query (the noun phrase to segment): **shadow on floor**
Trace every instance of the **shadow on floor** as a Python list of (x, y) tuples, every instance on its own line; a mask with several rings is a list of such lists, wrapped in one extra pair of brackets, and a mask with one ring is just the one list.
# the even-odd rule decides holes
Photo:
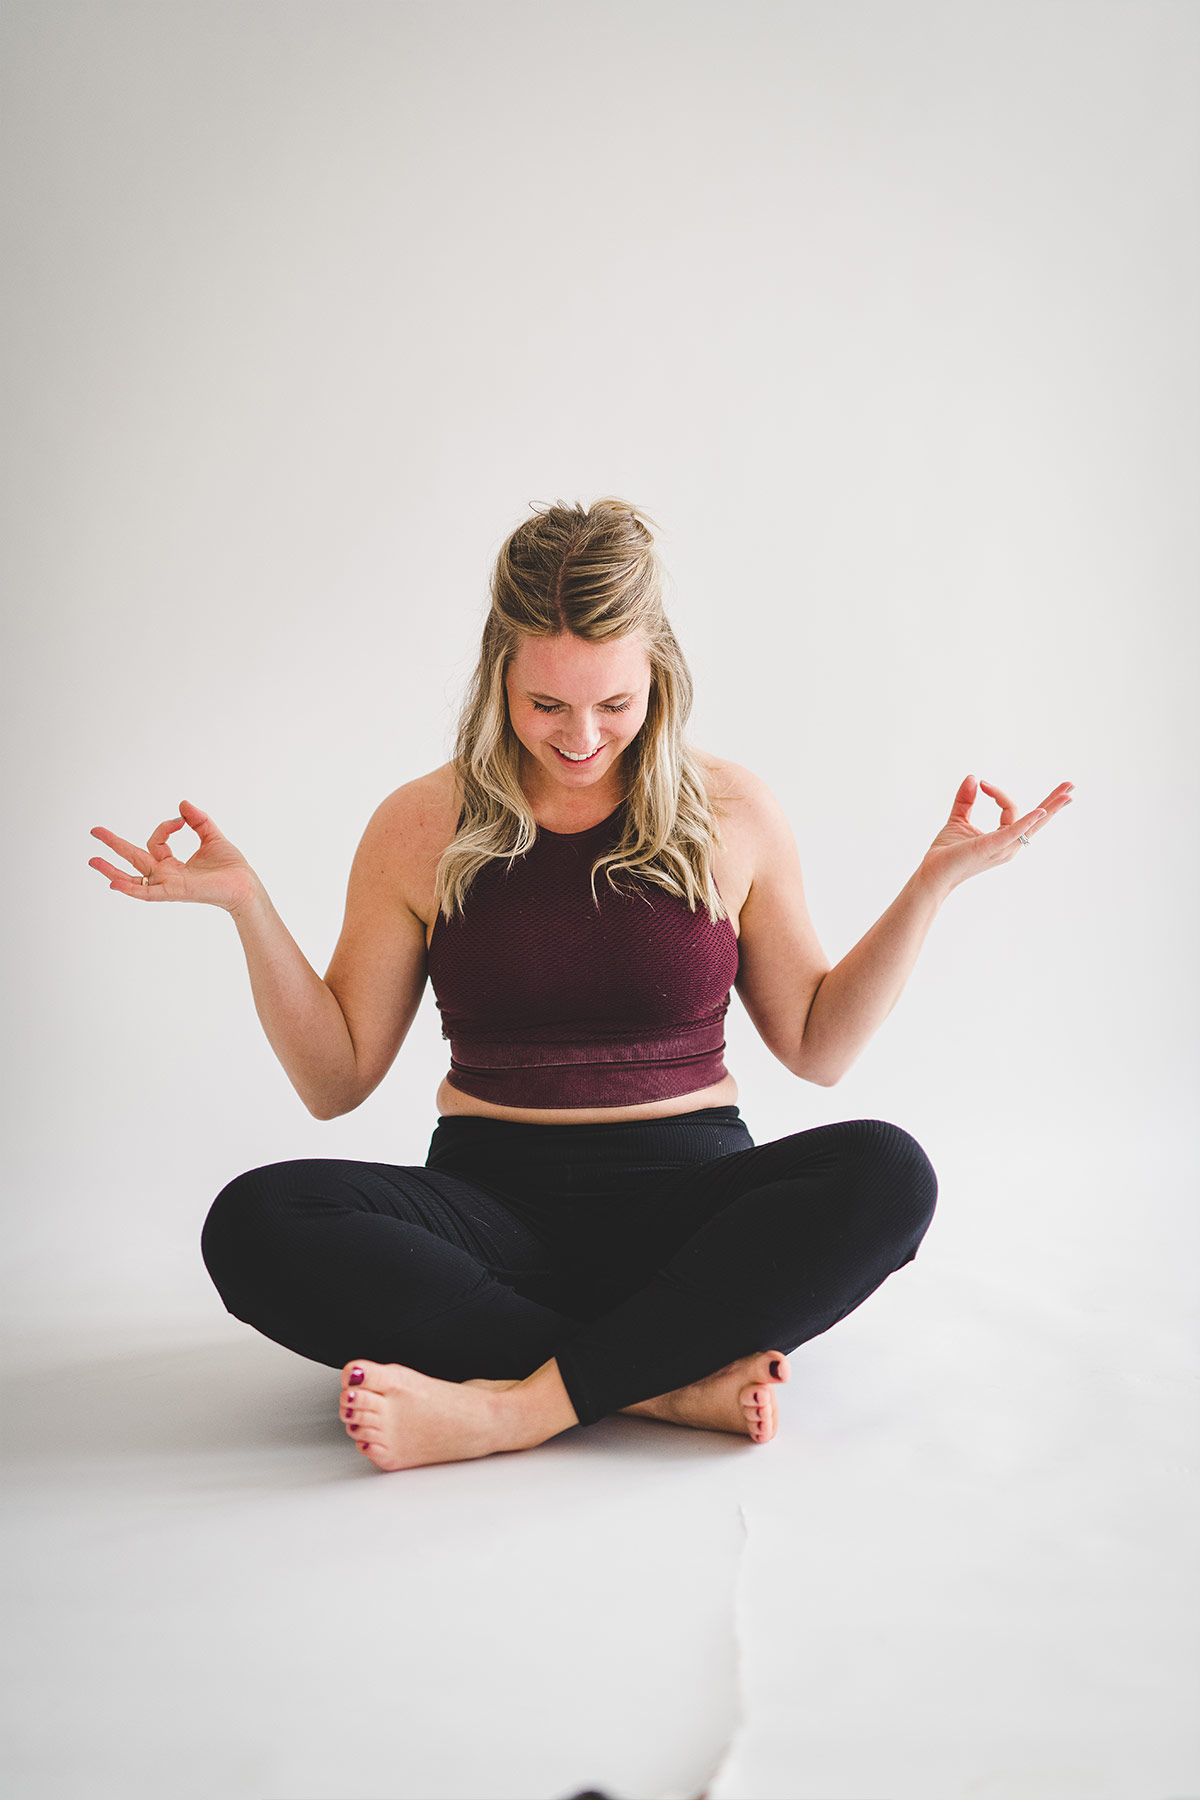
[[(113, 1353), (99, 1345), (94, 1353), (75, 1351), (24, 1364), (0, 1382), (8, 1457), (28, 1463), (57, 1459), (68, 1446), (72, 1457), (170, 1456), (343, 1449), (347, 1438), (336, 1408), (341, 1372), (306, 1360), (249, 1331), (242, 1341), (186, 1343), (172, 1342)], [(659, 1421), (615, 1416), (585, 1428), (575, 1426), (552, 1442), (606, 1455), (619, 1445), (622, 1456), (675, 1461), (737, 1452), (742, 1440), (725, 1434), (687, 1431)], [(54, 1392), (54, 1432), (47, 1431), (47, 1391)], [(357, 1458), (345, 1470), (352, 1479), (370, 1473)]]

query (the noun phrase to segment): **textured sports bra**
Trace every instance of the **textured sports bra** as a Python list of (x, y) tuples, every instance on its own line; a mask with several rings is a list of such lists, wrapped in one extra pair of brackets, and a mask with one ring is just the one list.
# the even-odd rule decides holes
[(622, 1106), (678, 1097), (713, 1085), (724, 1077), (724, 1019), (738, 966), (738, 938), (728, 917), (713, 924), (706, 910), (649, 883), (614, 893), (603, 870), (596, 880), (598, 911), (590, 892), (591, 865), (621, 837), (623, 807), (583, 833), (559, 834), (539, 827), (533, 847), (518, 860), (489, 862), (476, 874), (461, 912), (449, 922), (439, 910), (428, 949), (428, 972), (451, 1050), (450, 1085), (469, 1095), (508, 1107), (559, 1108)]

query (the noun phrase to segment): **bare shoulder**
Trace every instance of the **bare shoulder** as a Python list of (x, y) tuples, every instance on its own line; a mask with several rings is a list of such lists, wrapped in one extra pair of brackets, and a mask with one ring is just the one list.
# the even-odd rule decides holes
[(390, 824), (402, 825), (409, 830), (436, 830), (451, 812), (450, 836), (456, 827), (460, 803), (453, 762), (448, 762), (395, 788), (380, 804), (375, 816), (381, 816)]
[(775, 843), (781, 830), (791, 835), (783, 809), (766, 781), (746, 767), (730, 760), (718, 757), (694, 747), (694, 752), (704, 773), (710, 800), (719, 818), (723, 835), (747, 849), (754, 843)]
[(448, 762), (399, 786), (382, 800), (367, 825), (360, 850), (419, 918), (432, 919), (434, 876), (439, 858), (456, 833), (461, 801), (453, 763)]

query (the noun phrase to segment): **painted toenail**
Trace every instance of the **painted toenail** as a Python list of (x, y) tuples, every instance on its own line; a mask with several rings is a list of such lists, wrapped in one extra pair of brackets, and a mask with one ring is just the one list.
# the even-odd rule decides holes
[(349, 1429), (352, 1433), (355, 1432), (359, 1429), (358, 1425), (352, 1423), (349, 1425)]
[(355, 1367), (351, 1372), (349, 1379), (350, 1384), (359, 1384), (363, 1382), (365, 1378), (365, 1371), (359, 1367)]
[(777, 1360), (772, 1360), (770, 1367), (770, 1372), (773, 1378), (778, 1378), (781, 1370), (781, 1363)]

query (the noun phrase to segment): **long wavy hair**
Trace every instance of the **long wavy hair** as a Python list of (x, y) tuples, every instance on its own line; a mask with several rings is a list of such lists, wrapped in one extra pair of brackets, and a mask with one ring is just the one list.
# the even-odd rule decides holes
[(534, 844), (538, 831), (520, 780), (521, 745), (511, 725), (504, 676), (523, 635), (553, 638), (567, 631), (590, 643), (641, 633), (652, 667), (647, 711), (642, 727), (623, 753), (626, 804), (621, 841), (592, 865), (590, 890), (597, 905), (596, 876), (602, 869), (613, 891), (620, 891), (617, 875), (634, 890), (649, 882), (685, 899), (691, 911), (703, 903), (714, 923), (727, 914), (712, 877), (712, 853), (723, 843), (700, 763), (683, 736), (694, 696), (691, 674), (664, 612), (664, 569), (649, 527), (657, 523), (626, 501), (609, 495), (590, 506), (554, 504), (535, 512), (504, 541), (490, 578), (491, 601), (478, 660), (461, 710), (453, 759), (463, 806), (459, 827), (437, 865), (435, 894), (447, 920), (462, 908), (473, 878), (487, 862), (520, 858)]

